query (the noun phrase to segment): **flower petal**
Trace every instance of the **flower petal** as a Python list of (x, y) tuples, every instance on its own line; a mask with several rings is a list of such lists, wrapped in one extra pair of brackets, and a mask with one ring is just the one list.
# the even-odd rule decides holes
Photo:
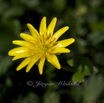
[(43, 17), (41, 21), (39, 30), (40, 34), (40, 35), (44, 35), (46, 32), (46, 17)]
[(38, 31), (29, 23), (27, 23), (27, 27), (29, 28), (30, 32), (34, 38), (39, 35)]
[(52, 51), (52, 49), (48, 52), (53, 53), (69, 53), (71, 51), (69, 49), (60, 47), (58, 47), (54, 49)]
[(19, 66), (15, 69), (18, 71), (22, 69), (24, 67), (30, 62), (31, 58), (29, 57), (25, 59), (19, 64)]
[(74, 38), (68, 38), (70, 39), (66, 39), (64, 40), (58, 41), (58, 47), (65, 47), (73, 43), (75, 40)]
[(41, 74), (43, 73), (43, 68), (45, 60), (45, 56), (41, 57), (38, 65), (40, 75)]
[(49, 34), (53, 35), (53, 33), (56, 23), (57, 19), (58, 18), (54, 17), (49, 25), (47, 30), (47, 34)]
[(19, 54), (15, 56), (12, 60), (12, 61), (22, 58), (31, 56), (32, 54), (30, 56), (28, 52), (24, 52), (24, 53)]
[(62, 68), (61, 67), (57, 57), (55, 57), (57, 56), (52, 54), (46, 53), (47, 61), (49, 62), (58, 69)]
[(30, 72), (29, 71), (36, 62), (40, 59), (41, 55), (35, 55), (32, 59), (28, 65), (26, 69), (26, 72)]
[(54, 39), (55, 37), (55, 41), (57, 41), (59, 37), (69, 29), (69, 27), (67, 26), (65, 27), (64, 27), (58, 30), (53, 36)]
[(19, 47), (15, 48), (9, 51), (8, 54), (10, 56), (14, 56), (18, 54), (23, 53), (29, 50), (27, 49), (29, 48), (23, 47)]
[(29, 44), (29, 42), (20, 40), (15, 40), (11, 43), (18, 45), (27, 47)]
[(34, 38), (28, 34), (24, 33), (22, 33), (21, 32), (20, 37), (27, 41), (32, 42), (34, 42)]
[(11, 43), (18, 45), (29, 48), (29, 49), (34, 50), (36, 49), (36, 46), (29, 42), (20, 40), (15, 40)]

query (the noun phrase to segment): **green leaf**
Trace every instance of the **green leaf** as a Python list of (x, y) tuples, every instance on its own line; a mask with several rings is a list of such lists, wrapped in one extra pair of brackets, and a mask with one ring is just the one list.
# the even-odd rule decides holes
[(12, 6), (12, 7), (7, 9), (7, 11), (6, 9), (4, 13), (3, 11), (3, 19), (5, 19), (10, 18), (16, 16), (14, 17), (18, 17), (22, 15), (23, 15), (24, 11), (24, 9), (22, 7), (18, 6)]
[[(20, 38), (15, 35), (14, 34), (10, 29), (11, 27), (9, 29), (6, 27), (7, 28), (2, 29), (4, 28), (0, 28), (0, 53), (7, 55), (9, 50), (13, 48), (13, 47), (17, 47), (16, 46), (12, 44), (12, 41), (16, 39), (18, 39)], [(12, 29), (13, 30), (16, 30), (14, 29), (16, 28), (13, 29), (13, 26)], [(11, 24), (10, 23), (10, 25), (11, 25)], [(16, 32), (17, 31), (15, 31), (15, 32)]]
[(90, 72), (88, 67), (87, 64), (84, 68), (83, 75), (85, 76), (90, 75)]
[(95, 76), (97, 75), (94, 75), (90, 76), (90, 78), (87, 78), (82, 85), (80, 85), (76, 87), (72, 86), (74, 87), (71, 87), (71, 89), (70, 94), (75, 102), (76, 103), (88, 103), (93, 101), (97, 101), (99, 97), (103, 92), (104, 88), (104, 79), (101, 75)]
[(93, 46), (97, 45), (104, 41), (104, 36), (103, 32), (94, 32), (90, 33), (90, 34), (87, 39), (89, 39), (87, 40), (91, 42)]
[(19, 35), (21, 32), (21, 25), (19, 20), (17, 19), (13, 19), (11, 20), (7, 20), (3, 21), (3, 24), (7, 27), (5, 28), (9, 28), (15, 35), (19, 36)]
[(98, 73), (98, 69), (94, 66), (93, 67), (93, 72), (94, 70), (93, 74), (97, 74)]
[(76, 82), (83, 82), (84, 81), (84, 77), (83, 73), (79, 70), (80, 71), (75, 72), (72, 77), (72, 81), (73, 83)]
[(67, 59), (67, 63), (71, 66), (74, 66), (74, 60), (72, 59), (68, 60)]
[(39, 103), (39, 99), (38, 95), (32, 92), (29, 92), (28, 95), (27, 95), (24, 97), (20, 94), (17, 100), (13, 100), (13, 103)]
[(90, 23), (92, 22), (89, 23), (90, 27), (92, 30), (93, 31), (98, 31), (103, 30), (104, 32), (104, 20), (101, 20), (97, 22), (94, 22)]
[(5, 74), (10, 66), (12, 65), (12, 61), (11, 57), (7, 56), (3, 57), (0, 59), (0, 76), (3, 74)]
[(10, 77), (7, 77), (5, 82), (6, 86), (12, 87), (11, 86), (13, 85), (12, 81)]
[(84, 66), (84, 68), (83, 70), (81, 64), (78, 69), (81, 71), (82, 71), (83, 75), (86, 76), (91, 74), (89, 69), (87, 65)]
[(31, 8), (33, 8), (39, 5), (40, 1), (38, 0), (21, 0), (21, 4), (22, 3), (26, 5)]
[(89, 69), (87, 65), (85, 65), (83, 71), (82, 69), (82, 65), (80, 65), (78, 69), (80, 69), (78, 71), (73, 74), (72, 78), (72, 82), (83, 82), (84, 80), (84, 76), (90, 75), (90, 73)]
[(77, 48), (77, 52), (81, 53), (82, 54), (86, 53), (87, 49), (86, 47), (87, 43), (84, 39), (80, 38), (77, 38), (75, 43), (76, 43)]
[(104, 89), (104, 78), (103, 77), (99, 75), (100, 76), (91, 76), (88, 80), (84, 82), (84, 84), (83, 89), (84, 87), (83, 94), (83, 103), (88, 103), (90, 101), (96, 101), (97, 100)]
[[(77, 86), (71, 86), (71, 90), (70, 88), (69, 92), (75, 102), (72, 103), (80, 103), (80, 101), (82, 98), (82, 94), (83, 94), (81, 85)], [(70, 103), (70, 102), (69, 101), (69, 103)]]
[(53, 0), (53, 5), (55, 10), (60, 11), (62, 11), (66, 6), (66, 0)]
[(60, 97), (58, 93), (54, 92), (46, 92), (43, 97), (43, 103), (60, 103)]
[(88, 9), (86, 5), (81, 5), (77, 10), (77, 12), (79, 15), (83, 15), (87, 13), (88, 11)]
[(9, 4), (2, 0), (3, 1), (0, 0), (0, 15), (2, 15), (5, 9), (8, 8)]

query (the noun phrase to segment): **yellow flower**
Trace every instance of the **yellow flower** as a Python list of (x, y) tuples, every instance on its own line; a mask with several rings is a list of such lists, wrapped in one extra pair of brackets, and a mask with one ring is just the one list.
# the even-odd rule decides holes
[(63, 53), (68, 53), (71, 51), (65, 47), (73, 43), (75, 40), (74, 38), (70, 38), (65, 40), (57, 41), (62, 34), (66, 32), (69, 28), (70, 27), (66, 26), (62, 28), (53, 34), (57, 19), (58, 18), (54, 17), (48, 27), (46, 27), (46, 17), (43, 17), (43, 19), (41, 21), (39, 29), (39, 32), (30, 24), (28, 22), (27, 26), (29, 29), (32, 36), (25, 33), (21, 33), (20, 36), (20, 37), (24, 39), (26, 41), (20, 40), (14, 40), (13, 43), (14, 44), (21, 46), (13, 49), (8, 52), (9, 57), (10, 56), (14, 56), (13, 61), (22, 58), (27, 58), (22, 61), (22, 63), (15, 69), (18, 71), (27, 65), (26, 72), (28, 72), (33, 66), (36, 62), (38, 62), (38, 66), (39, 72), (41, 75), (43, 72), (43, 68), (45, 60), (45, 59), (53, 65), (58, 69), (62, 68), (61, 67), (57, 57), (56, 54)]

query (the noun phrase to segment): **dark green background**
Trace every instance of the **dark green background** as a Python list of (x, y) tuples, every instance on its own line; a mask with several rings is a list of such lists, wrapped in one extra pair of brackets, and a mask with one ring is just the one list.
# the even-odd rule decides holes
[[(104, 103), (104, 0), (0, 0), (0, 103), (57, 103)], [(17, 72), (16, 67), (20, 64), (23, 59), (17, 60), (12, 62), (12, 57), (8, 57), (8, 51), (13, 48), (18, 46), (12, 44), (12, 41), (15, 40), (21, 39), (19, 35), (21, 32), (30, 34), (30, 33), (26, 25), (27, 23), (31, 23), (38, 31), (39, 29), (40, 22), (43, 16), (47, 16), (47, 25), (50, 23), (53, 17), (57, 17), (57, 23), (55, 29), (55, 31), (65, 26), (69, 26), (70, 28), (65, 34), (60, 37), (60, 40), (71, 38), (75, 38), (76, 42), (66, 48), (68, 48), (71, 50), (71, 53), (58, 55), (59, 60), (62, 67), (61, 70), (58, 70), (46, 61), (44, 68), (43, 75), (39, 75), (37, 64), (27, 73), (25, 72), (25, 68)], [(41, 87), (43, 86), (34, 87), (38, 81), (45, 83), (55, 83), (51, 86)], [(79, 85), (58, 85), (59, 81), (68, 83), (69, 82), (79, 82)], [(27, 85), (28, 81), (32, 81), (33, 83), (31, 86)]]

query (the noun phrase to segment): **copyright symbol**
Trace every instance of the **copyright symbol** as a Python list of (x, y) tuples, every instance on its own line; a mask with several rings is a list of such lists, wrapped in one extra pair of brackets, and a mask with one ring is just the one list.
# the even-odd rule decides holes
[(33, 84), (33, 82), (31, 81), (27, 81), (27, 85), (30, 86), (34, 85)]

